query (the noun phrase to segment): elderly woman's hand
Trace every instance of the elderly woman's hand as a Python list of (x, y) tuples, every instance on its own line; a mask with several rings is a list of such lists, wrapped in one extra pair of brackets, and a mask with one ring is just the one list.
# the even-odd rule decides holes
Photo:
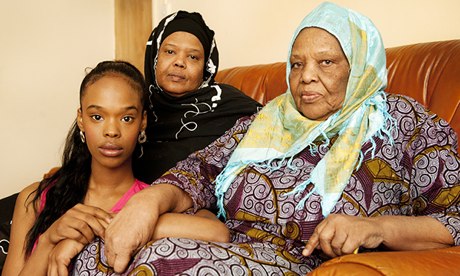
[(105, 251), (108, 264), (113, 267), (115, 272), (120, 273), (124, 272), (127, 267), (132, 256), (143, 246), (152, 239), (159, 216), (167, 212), (175, 212), (180, 213), (192, 207), (192, 200), (186, 193), (179, 188), (175, 186), (167, 184), (156, 184), (137, 193), (129, 200), (125, 206), (115, 217), (106, 229), (105, 244)]
[(144, 245), (152, 238), (152, 234), (158, 217), (158, 212), (155, 212), (156, 199), (150, 199), (149, 194), (151, 188), (146, 188), (133, 196), (119, 213), (115, 217), (106, 230), (105, 243), (105, 252), (108, 264), (114, 268), (115, 272), (120, 273), (124, 272), (132, 256)]
[(361, 246), (368, 248), (374, 248), (380, 245), (383, 241), (383, 230), (378, 221), (372, 218), (357, 217), (353, 216), (337, 214), (330, 214), (327, 218), (320, 223), (315, 229), (311, 237), (307, 243), (303, 252), (303, 256), (309, 256), (315, 248), (321, 250), (330, 257), (334, 257), (352, 253)]

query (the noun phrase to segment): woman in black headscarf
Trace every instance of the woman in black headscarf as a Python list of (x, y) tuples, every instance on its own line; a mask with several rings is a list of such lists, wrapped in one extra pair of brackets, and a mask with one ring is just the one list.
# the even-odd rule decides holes
[(156, 179), (179, 161), (184, 159), (193, 152), (205, 147), (224, 133), (227, 129), (231, 128), (240, 117), (251, 115), (256, 112), (261, 105), (232, 86), (224, 84), (217, 84), (214, 79), (218, 68), (218, 52), (214, 38), (214, 32), (208, 27), (199, 13), (192, 13), (180, 11), (164, 18), (153, 31), (147, 43), (145, 59), (145, 78), (149, 86), (151, 110), (147, 132), (148, 141), (144, 145), (144, 153), (134, 166), (137, 177), (144, 182), (149, 183)]

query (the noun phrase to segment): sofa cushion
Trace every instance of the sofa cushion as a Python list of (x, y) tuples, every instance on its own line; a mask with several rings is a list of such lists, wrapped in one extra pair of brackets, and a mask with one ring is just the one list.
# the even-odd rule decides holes
[(1, 209), (0, 218), (0, 274), (1, 274), (8, 250), (9, 244), (9, 239), (11, 228), (11, 222), (14, 209), (15, 202), (18, 195), (17, 193), (5, 198), (0, 200), (0, 211)]

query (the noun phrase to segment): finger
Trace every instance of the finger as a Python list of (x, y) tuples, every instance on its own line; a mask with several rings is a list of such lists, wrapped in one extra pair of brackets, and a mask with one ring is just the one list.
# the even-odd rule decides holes
[(97, 207), (82, 204), (78, 204), (73, 207), (75, 208), (81, 212), (88, 214), (100, 220), (104, 220), (108, 225), (112, 219), (114, 215), (113, 214), (102, 209)]
[(68, 223), (64, 222), (57, 226), (57, 234), (60, 240), (69, 239), (75, 240), (81, 243), (87, 244), (94, 239), (95, 234), (93, 230), (89, 224), (85, 221), (79, 220), (74, 220)]
[(346, 233), (342, 231), (335, 231), (335, 233), (330, 243), (332, 249), (337, 256), (343, 255), (343, 248), (344, 244), (348, 238)]
[(62, 264), (58, 264), (57, 271), (57, 275), (60, 276), (68, 276), (68, 270), (67, 266)]
[(319, 238), (319, 244), (321, 248), (322, 251), (327, 255), (331, 257), (335, 257), (337, 256), (332, 248), (331, 243), (331, 242), (334, 237), (335, 232), (334, 228), (330, 227), (327, 227), (320, 233)]
[(74, 207), (67, 212), (71, 218), (75, 221), (81, 221), (88, 225), (96, 235), (101, 237), (105, 235), (105, 230), (112, 218), (112, 215), (99, 208), (90, 206), (83, 205), (79, 204)]
[(351, 253), (357, 254), (359, 250), (360, 246), (359, 243), (356, 242), (351, 239), (347, 239), (344, 243), (342, 247), (342, 254), (353, 254)]
[(124, 272), (126, 269), (131, 257), (130, 254), (125, 254), (122, 252), (123, 253), (114, 256), (113, 268), (115, 272), (120, 273)]
[(48, 263), (47, 272), (47, 276), (57, 276), (58, 274), (56, 268), (56, 264), (54, 259), (51, 253)]
[(303, 251), (302, 250), (302, 255), (305, 256), (310, 256), (316, 247), (317, 248), (319, 245), (319, 240), (318, 235), (315, 231), (307, 242)]

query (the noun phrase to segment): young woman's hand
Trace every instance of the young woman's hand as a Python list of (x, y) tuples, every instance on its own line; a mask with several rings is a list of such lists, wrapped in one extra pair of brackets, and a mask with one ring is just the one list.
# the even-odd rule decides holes
[(352, 253), (361, 246), (368, 248), (374, 248), (378, 246), (383, 242), (384, 236), (382, 228), (378, 222), (372, 218), (357, 217), (353, 216), (337, 214), (330, 214), (327, 218), (322, 221), (315, 229), (311, 237), (308, 241), (303, 252), (303, 256), (309, 256), (315, 248), (322, 250), (327, 256), (334, 257)]
[(104, 238), (106, 228), (112, 218), (113, 215), (99, 208), (81, 204), (77, 204), (63, 215), (50, 226), (40, 238), (40, 240), (44, 239), (51, 244), (55, 245), (65, 239), (71, 239), (85, 245), (93, 240), (96, 235)]
[(48, 261), (48, 270), (47, 275), (52, 276), (68, 276), (68, 267), (70, 264), (72, 259), (83, 249), (85, 245), (74, 240), (66, 239), (59, 242), (50, 253)]

